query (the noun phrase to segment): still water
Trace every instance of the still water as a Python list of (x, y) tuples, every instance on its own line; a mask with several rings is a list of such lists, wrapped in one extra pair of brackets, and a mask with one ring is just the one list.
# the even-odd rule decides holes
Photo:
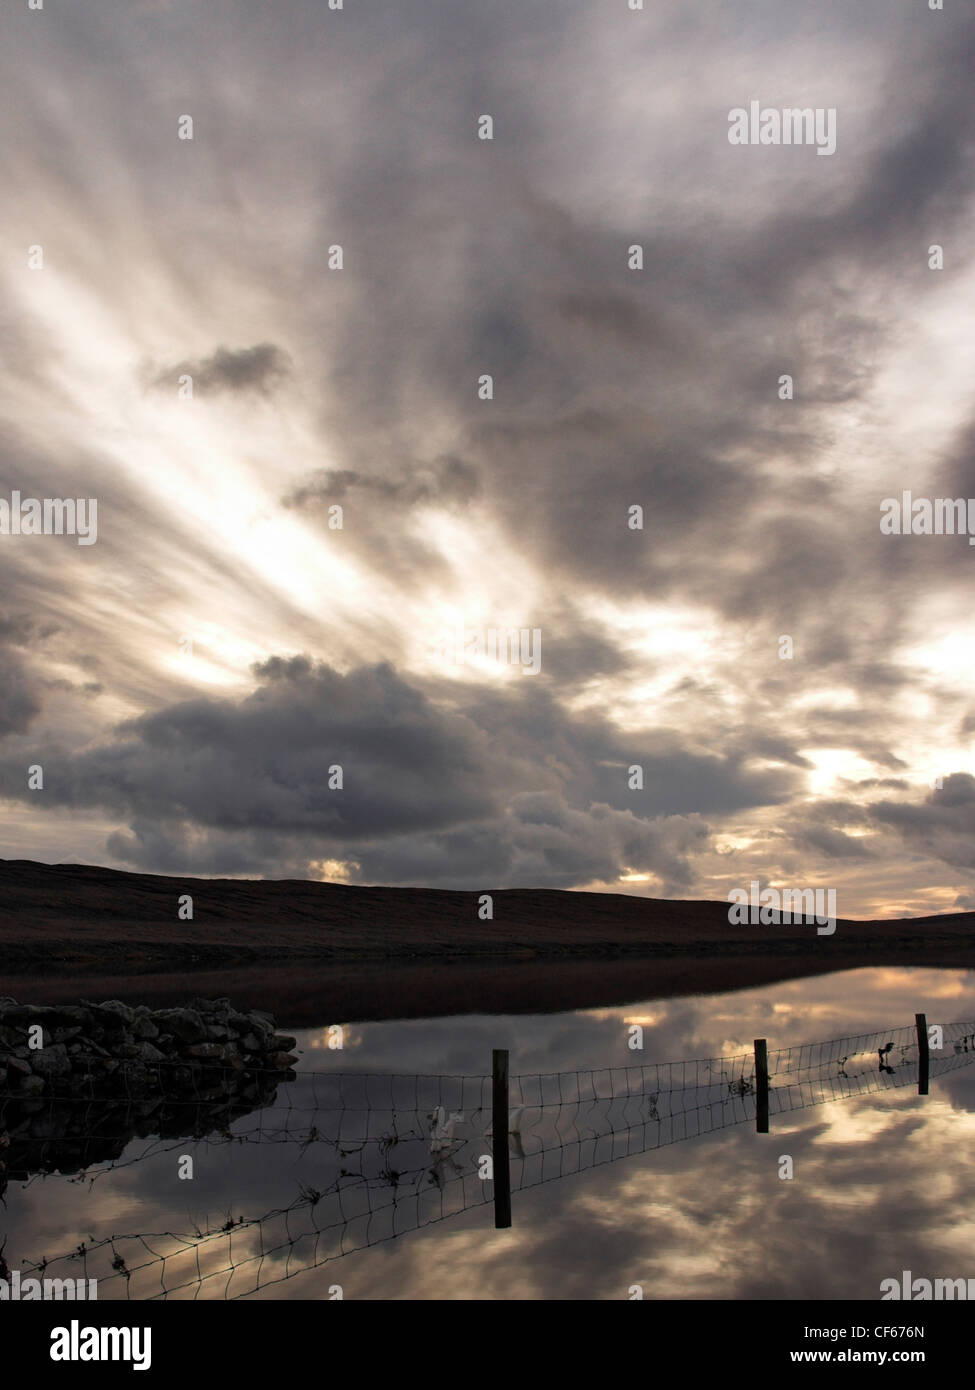
[[(343, 1025), (341, 1050), (331, 1046), (326, 1005), (320, 1028), (295, 1030), (300, 1058), (295, 1081), (279, 1085), (271, 1103), (212, 1133), (204, 1117), (197, 1136), (135, 1139), (115, 1158), (93, 1154), (84, 1171), (36, 1173), (7, 1187), (3, 1254), (9, 1269), (61, 1278), (98, 1278), (98, 1301), (120, 1298), (224, 1299), (628, 1299), (637, 1288), (652, 1299), (878, 1299), (886, 1277), (975, 1278), (975, 972), (874, 968), (749, 990), (550, 1015), (467, 1016)], [(496, 1047), (510, 1051), (512, 1227), (496, 1231), (487, 1156), (491, 1155), (491, 1055)], [(930, 1095), (918, 1096), (914, 1015), (945, 1028), (944, 1049), (932, 1052)], [(756, 1133), (753, 1039), (769, 1040), (771, 1133)]]

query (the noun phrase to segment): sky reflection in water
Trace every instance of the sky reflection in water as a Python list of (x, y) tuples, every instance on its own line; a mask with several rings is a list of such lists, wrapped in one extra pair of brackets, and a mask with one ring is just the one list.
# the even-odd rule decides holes
[[(749, 1053), (755, 1037), (766, 1036), (772, 1049), (913, 1025), (914, 1012), (925, 1011), (930, 1024), (975, 1019), (975, 971), (863, 970), (718, 996), (696, 996), (560, 1015), (469, 1017), (350, 1025), (342, 1052), (327, 1048), (327, 1025), (299, 1033), (300, 1073), (328, 1072), (329, 1078), (280, 1089), (276, 1110), (246, 1117), (233, 1127), (262, 1143), (133, 1142), (114, 1169), (89, 1168), (90, 1185), (57, 1175), (8, 1186), (6, 1258), (11, 1270), (113, 1236), (118, 1240), (82, 1260), (56, 1261), (49, 1274), (100, 1277), (99, 1298), (158, 1296), (217, 1298), (249, 1293), (256, 1298), (328, 1298), (338, 1284), (345, 1298), (474, 1299), (614, 1299), (640, 1283), (646, 1298), (878, 1298), (880, 1281), (909, 1269), (915, 1276), (972, 1278), (975, 1225), (975, 1065), (934, 1078), (927, 1099), (911, 1084), (773, 1116), (770, 1135), (757, 1135), (740, 1104), (728, 1106), (724, 1127), (514, 1193), (512, 1230), (495, 1232), (488, 1192), (473, 1170), (490, 1119), (486, 1084), (451, 1080), (342, 1082), (343, 1099), (396, 1104), (398, 1114), (344, 1115), (338, 1146), (322, 1143), (330, 1121), (307, 1108), (310, 1099), (339, 1095), (332, 1073), (397, 1073), (435, 1078), (488, 1074), (492, 1047), (509, 1048), (512, 1074), (562, 1073)], [(463, 1175), (452, 1169), (449, 1150), (431, 1161), (428, 1118), (438, 1099), (462, 1112), (474, 1138), (463, 1151)], [(341, 1194), (309, 1202), (345, 1166), (354, 1175), (369, 1165), (369, 1195), (354, 1176), (340, 1181)], [(200, 1243), (191, 1237), (243, 1217), (248, 1225)], [(193, 1181), (177, 1178), (178, 1158), (188, 1153), (196, 1160)], [(111, 1277), (110, 1260), (120, 1253), (134, 1277)], [(644, 1026), (643, 1052), (629, 1050), (629, 1028)], [(779, 1179), (779, 1157), (794, 1159), (794, 1180)], [(349, 1139), (385, 1135), (364, 1154)], [(337, 1259), (325, 1256), (367, 1242), (380, 1242)], [(258, 1217), (291, 1206), (293, 1211), (254, 1225)], [(405, 1235), (386, 1241), (392, 1220)], [(447, 1219), (410, 1229), (444, 1212)]]

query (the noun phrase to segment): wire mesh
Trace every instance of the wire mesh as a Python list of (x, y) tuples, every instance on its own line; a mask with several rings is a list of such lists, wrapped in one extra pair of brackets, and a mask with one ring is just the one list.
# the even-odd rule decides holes
[[(146, 1097), (144, 1068), (127, 1081), (114, 1075), (112, 1095), (98, 1095), (94, 1080), (67, 1097), (27, 1099), (11, 1091), (0, 1092), (0, 1140), (8, 1179), (28, 1183), (57, 1174), (71, 1182), (93, 1182), (105, 1173), (195, 1146), (283, 1144), (314, 1158), (314, 1181), (291, 1174), (294, 1198), (254, 1218), (232, 1208), (201, 1228), (118, 1235), (85, 1241), (68, 1253), (21, 1266), (22, 1276), (96, 1278), (99, 1298), (244, 1298), (305, 1271), (492, 1201), (491, 1076), (301, 1071), (283, 1084), (279, 1073), (261, 1073), (242, 1086), (219, 1066), (208, 1066), (189, 1079), (166, 1070), (180, 1064), (159, 1063), (155, 1094)], [(754, 1120), (756, 1099), (754, 1054), (510, 1077), (509, 1140), (512, 1191), (524, 1190), (617, 1160)], [(770, 1113), (779, 1114), (859, 1095), (918, 1083), (917, 1031), (907, 1027), (770, 1051), (769, 1055)], [(930, 1056), (931, 1079), (975, 1061), (975, 1022), (944, 1025), (944, 1047)], [(0, 1276), (7, 1268), (0, 1246)]]

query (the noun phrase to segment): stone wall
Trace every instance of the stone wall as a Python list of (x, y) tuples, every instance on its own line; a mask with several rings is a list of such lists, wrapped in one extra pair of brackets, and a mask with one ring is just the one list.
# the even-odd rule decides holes
[(295, 1038), (276, 1034), (272, 1016), (260, 1011), (238, 1012), (227, 999), (195, 999), (186, 1007), (156, 1010), (110, 1001), (99, 1005), (84, 1000), (72, 1005), (33, 1006), (0, 997), (0, 1194), (8, 1180), (26, 1178), (31, 1172), (77, 1172), (92, 1163), (117, 1158), (132, 1139), (143, 1137), (196, 1137), (225, 1132), (234, 1119), (273, 1102), (278, 1083), (294, 1080)]

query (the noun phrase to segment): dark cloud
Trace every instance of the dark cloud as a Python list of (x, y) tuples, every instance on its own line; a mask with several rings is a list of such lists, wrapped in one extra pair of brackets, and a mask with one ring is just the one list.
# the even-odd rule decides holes
[(3, 675), (0, 685), (0, 738), (12, 733), (25, 733), (42, 708), (43, 679), (27, 665), (24, 653), (35, 633), (35, 625), (25, 613), (0, 616), (0, 665)]
[(896, 831), (910, 850), (930, 855), (947, 864), (966, 869), (975, 869), (975, 777), (967, 773), (954, 773), (944, 777), (942, 789), (933, 790), (920, 802), (879, 802), (869, 804), (868, 815), (873, 823)]
[[(748, 773), (730, 761), (685, 753), (678, 745), (646, 755), (646, 791), (628, 792), (619, 736), (606, 724), (569, 719), (544, 691), (483, 697), (463, 707), (434, 702), (383, 664), (342, 675), (305, 657), (273, 658), (257, 666), (258, 688), (242, 701), (196, 698), (122, 724), (111, 741), (69, 756), (47, 756), (45, 794), (57, 807), (95, 807), (129, 818), (131, 829), (110, 839), (111, 852), (130, 861), (175, 867), (181, 855), (215, 873), (275, 858), (309, 871), (313, 859), (351, 856), (365, 880), (465, 882), (491, 871), (498, 886), (533, 883), (567, 886), (627, 871), (660, 873), (672, 884), (690, 883), (688, 855), (706, 842), (708, 831), (698, 811), (758, 804), (783, 795), (781, 779)], [(19, 796), (20, 763), (3, 769), (6, 795)], [(329, 789), (330, 768), (342, 767), (343, 788)], [(604, 766), (607, 755), (620, 761), (616, 769)]]
[(41, 709), (41, 703), (36, 686), (20, 656), (11, 648), (0, 641), (0, 662), (3, 666), (4, 677), (0, 693), (0, 737), (13, 732), (24, 732)]
[(232, 350), (220, 346), (210, 357), (194, 361), (186, 361), (153, 374), (151, 379), (153, 386), (173, 388), (183, 375), (192, 376), (194, 393), (199, 389), (204, 393), (256, 391), (267, 394), (292, 372), (292, 365), (288, 354), (272, 343), (262, 343), (250, 348)]
[(852, 789), (858, 789), (862, 791), (881, 789), (893, 791), (907, 791), (911, 790), (911, 784), (902, 779), (892, 778), (867, 778), (848, 783)]
[(427, 466), (419, 465), (404, 471), (397, 478), (388, 475), (372, 476), (349, 470), (320, 470), (282, 500), (286, 507), (304, 508), (345, 502), (351, 498), (375, 499), (407, 507), (435, 503), (447, 505), (462, 504), (473, 500), (479, 493), (478, 471), (459, 458), (445, 458)]
[(830, 859), (840, 859), (861, 860), (874, 858), (875, 854), (869, 845), (864, 845), (863, 841), (825, 825), (810, 825), (803, 828), (794, 824), (790, 828), (790, 841), (799, 850), (809, 849)]

